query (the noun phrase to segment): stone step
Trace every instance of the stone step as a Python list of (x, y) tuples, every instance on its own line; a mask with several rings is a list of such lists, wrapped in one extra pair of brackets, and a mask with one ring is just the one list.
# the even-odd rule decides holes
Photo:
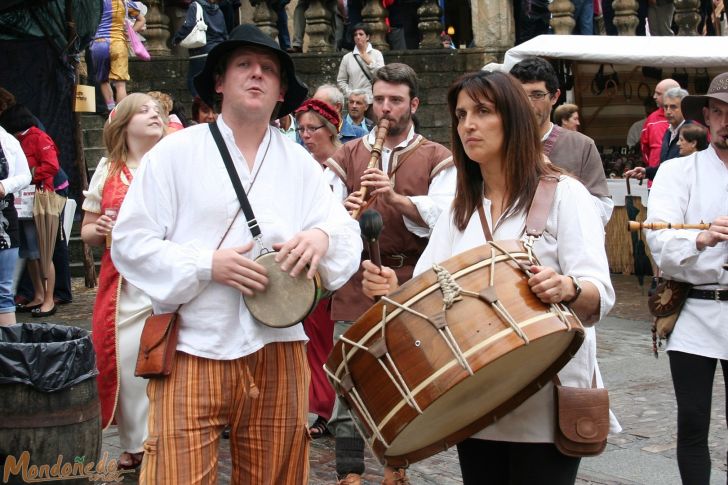
[[(69, 239), (69, 243), (68, 247), (69, 251), (70, 271), (72, 277), (82, 277), (85, 275), (85, 271), (83, 261), (83, 244), (80, 235), (81, 221), (83, 216), (81, 214), (81, 219), (74, 221), (73, 227)], [(102, 248), (92, 246), (91, 249), (92, 252), (97, 275), (98, 275), (100, 268), (101, 257), (103, 250)]]
[(91, 172), (93, 172), (97, 166), (100, 159), (106, 155), (106, 149), (99, 147), (84, 147), (84, 153), (87, 167), (89, 171), (89, 180), (90, 182)]
[(103, 129), (95, 128), (87, 128), (82, 125), (83, 135), (83, 142), (85, 148), (99, 148), (104, 147), (103, 134)]

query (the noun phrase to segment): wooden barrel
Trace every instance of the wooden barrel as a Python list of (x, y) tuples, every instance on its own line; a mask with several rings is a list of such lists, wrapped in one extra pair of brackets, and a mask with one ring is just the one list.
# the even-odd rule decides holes
[[(90, 483), (88, 475), (106, 471), (107, 463), (99, 463), (101, 444), (100, 406), (95, 375), (67, 376), (72, 384), (51, 392), (39, 390), (33, 385), (9, 382), (9, 373), (5, 371), (0, 388), (0, 483), (19, 484), (33, 482), (43, 482), (67, 484)], [(56, 328), (51, 335), (40, 339), (45, 341), (7, 342), (0, 338), (0, 353), (6, 358), (17, 353), (18, 348), (24, 345), (37, 347), (24, 355), (32, 355), (36, 351), (45, 352), (53, 339), (61, 333), (59, 326), (47, 325)], [(65, 351), (73, 353), (94, 352), (84, 341), (75, 347), (72, 341)], [(60, 368), (53, 368), (52, 372), (71, 374), (73, 366), (61, 361)], [(36, 363), (43, 368), (42, 358), (36, 361), (28, 360), (20, 362), (29, 368)], [(17, 332), (13, 335), (38, 335), (38, 329), (34, 328), (35, 332), (25, 331)], [(93, 354), (85, 356), (93, 370), (95, 358)], [(78, 329), (73, 329), (84, 333), (83, 339), (88, 339), (88, 332)], [(84, 357), (77, 355), (67, 358), (79, 359)], [(29, 370), (27, 374), (38, 374)]]
[[(93, 462), (95, 473), (101, 448), (100, 406), (95, 378), (91, 378), (64, 390), (51, 393), (40, 392), (30, 386), (22, 384), (0, 384), (0, 463), (5, 454), (5, 462), (1, 472), (11, 474), (9, 483), (23, 483), (23, 472), (29, 477), (38, 473), (37, 478), (78, 477), (84, 473), (82, 466)], [(81, 483), (80, 479), (89, 484), (88, 477), (77, 479), (56, 481), (52, 483)]]

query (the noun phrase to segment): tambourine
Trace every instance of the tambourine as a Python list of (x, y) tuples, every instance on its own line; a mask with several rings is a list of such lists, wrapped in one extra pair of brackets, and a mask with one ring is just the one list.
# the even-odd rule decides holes
[(266, 251), (256, 258), (255, 262), (265, 267), (268, 274), (268, 286), (264, 292), (257, 292), (253, 296), (243, 295), (245, 303), (250, 313), (257, 321), (274, 328), (286, 328), (301, 322), (314, 310), (319, 300), (324, 297), (325, 291), (318, 271), (312, 279), (307, 278), (306, 271), (302, 271), (295, 279), (287, 272), (281, 270), (280, 263), (275, 261), (275, 257), (278, 253), (274, 251)]

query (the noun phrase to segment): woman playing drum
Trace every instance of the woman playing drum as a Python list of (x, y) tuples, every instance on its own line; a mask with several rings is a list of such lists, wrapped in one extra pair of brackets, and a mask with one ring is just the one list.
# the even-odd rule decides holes
[[(593, 325), (609, 311), (614, 303), (614, 293), (609, 276), (602, 223), (584, 186), (548, 163), (541, 152), (541, 143), (533, 110), (522, 88), (508, 74), (480, 72), (462, 76), (449, 88), (448, 101), (452, 122), (452, 141), (454, 161), (458, 170), (456, 195), (449, 214), (441, 216), (415, 269), (415, 275), (456, 254), (485, 243), (485, 231), (490, 230), (494, 240), (518, 239), (524, 236), (526, 216), (540, 178), (548, 175), (560, 177), (543, 236), (534, 243), (534, 252), (543, 266), (532, 266), (528, 284), (536, 296), (545, 303), (568, 303), (586, 326), (586, 340), (574, 357), (558, 374), (563, 385), (586, 388), (591, 386), (593, 375), (601, 382), (596, 362), (596, 346)], [(529, 484), (534, 483), (573, 484), (576, 478), (580, 459), (562, 455), (553, 444), (555, 429), (553, 387), (550, 383), (503, 418), (457, 445), (464, 484)], [(397, 287), (396, 277), (390, 268), (376, 266), (365, 260), (363, 291), (370, 296), (388, 294)], [(484, 208), (485, 228), (481, 223), (478, 207)], [(613, 430), (619, 426), (613, 420)]]

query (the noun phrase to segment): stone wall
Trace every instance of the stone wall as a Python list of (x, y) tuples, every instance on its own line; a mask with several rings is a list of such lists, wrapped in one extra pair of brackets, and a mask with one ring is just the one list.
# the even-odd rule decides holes
[[(420, 107), (417, 113), (421, 133), (429, 138), (449, 146), (450, 141), (449, 118), (446, 107), (446, 94), (450, 83), (463, 73), (476, 71), (493, 59), (482, 49), (449, 50), (445, 49), (429, 50), (420, 49), (412, 51), (393, 51), (384, 53), (385, 63), (400, 62), (410, 65), (418, 74), (420, 85)], [(169, 93), (189, 106), (191, 102), (186, 86), (187, 59), (178, 57), (155, 58), (148, 62), (130, 60), (131, 91), (141, 91), (158, 90)], [(329, 55), (325, 54), (298, 54), (293, 56), (298, 76), (308, 84), (311, 94), (316, 86), (325, 83), (335, 83), (342, 54)]]

